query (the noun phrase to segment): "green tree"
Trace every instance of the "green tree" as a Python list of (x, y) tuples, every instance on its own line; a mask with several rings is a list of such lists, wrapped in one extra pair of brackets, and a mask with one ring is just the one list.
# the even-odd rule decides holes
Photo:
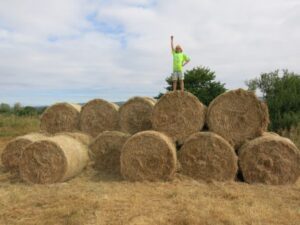
[(12, 110), (13, 110), (13, 113), (17, 115), (20, 110), (21, 112), (22, 108), (21, 103), (17, 102), (18, 103), (15, 103)]
[(20, 116), (34, 116), (38, 115), (38, 110), (35, 108), (30, 106), (26, 106), (23, 108), (19, 111), (18, 111), (17, 115)]
[[(185, 77), (185, 90), (190, 92), (196, 96), (200, 101), (206, 105), (210, 105), (208, 104), (216, 97), (226, 91), (225, 85), (218, 81), (215, 81), (216, 75), (215, 77), (215, 72), (206, 67), (197, 67), (190, 70), (188, 70), (184, 73)], [(172, 78), (167, 76), (166, 81), (169, 85), (165, 88), (169, 91), (173, 90), (172, 89)], [(160, 98), (163, 94), (161, 93), (155, 98)]]
[(246, 83), (250, 89), (254, 90), (258, 89), (262, 92), (264, 99), (268, 105), (271, 122), (270, 127), (271, 130), (278, 131), (285, 129), (289, 129), (294, 126), (297, 126), (300, 122), (300, 75), (294, 73), (287, 70), (282, 70), (283, 74), (282, 76), (279, 76), (279, 70), (275, 70), (274, 72), (266, 73), (261, 73), (260, 78), (256, 78), (247, 82)]
[(0, 113), (10, 113), (11, 112), (11, 108), (9, 104), (3, 103), (1, 103), (0, 106)]

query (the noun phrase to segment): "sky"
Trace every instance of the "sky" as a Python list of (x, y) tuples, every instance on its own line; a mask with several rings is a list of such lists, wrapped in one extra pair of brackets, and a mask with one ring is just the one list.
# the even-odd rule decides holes
[(174, 34), (174, 42), (181, 45), (185, 53), (191, 58), (191, 62), (185, 67), (186, 71), (198, 66), (206, 66), (215, 72), (217, 81), (224, 83), (227, 89), (246, 88), (245, 81), (257, 77), (263, 72), (269, 72), (278, 69), (287, 69), (300, 74), (300, 0), (183, 0), (57, 0), (0, 0), (0, 102), (12, 104), (19, 102), (23, 105), (47, 105), (59, 102), (68, 102), (83, 103), (95, 98), (101, 98), (110, 101), (124, 101), (133, 96), (155, 96), (160, 92), (164, 92), (167, 85), (164, 79), (172, 73), (172, 57), (170, 53), (170, 36)]

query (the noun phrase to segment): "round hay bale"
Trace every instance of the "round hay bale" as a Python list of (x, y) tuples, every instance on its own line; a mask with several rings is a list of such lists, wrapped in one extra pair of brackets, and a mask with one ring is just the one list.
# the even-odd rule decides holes
[(265, 104), (258, 99), (253, 92), (241, 89), (237, 89), (221, 94), (210, 103), (207, 114), (207, 123), (209, 130), (216, 133), (220, 135), (224, 138), (232, 145), (236, 148), (240, 147), (245, 141), (250, 140), (262, 135), (265, 130), (266, 132), (269, 121), (268, 109)]
[(97, 136), (91, 144), (90, 147), (91, 153), (91, 157), (95, 162), (94, 166), (97, 170), (102, 171), (113, 174), (120, 174), (120, 157), (122, 148), (124, 144), (131, 135), (117, 131), (104, 131)]
[(83, 106), (82, 109), (80, 116), (80, 127), (81, 131), (82, 131), (89, 134), (94, 137), (95, 137), (99, 134), (104, 131), (118, 130), (119, 113), (118, 112), (119, 107), (116, 104), (108, 102), (104, 100), (100, 99), (95, 99), (91, 101), (90, 101)]
[(40, 133), (31, 133), (26, 135), (18, 137), (9, 142), (4, 149), (1, 155), (2, 165), (3, 163), (4, 168), (12, 172), (18, 172), (19, 168), (19, 163), (22, 156), (22, 154), (25, 148), (29, 145), (34, 142), (42, 139), (46, 137), (44, 134)]
[(260, 183), (276, 185), (283, 184), (290, 184), (295, 183), (300, 174), (300, 152), (291, 140), (279, 136), (271, 135), (260, 137), (248, 142), (242, 146), (239, 150), (239, 164), (244, 178), (246, 182), (251, 183)]
[(88, 146), (92, 143), (93, 139), (91, 136), (82, 132), (63, 132), (56, 134), (59, 135), (65, 135), (73, 138), (79, 141), (85, 145)]
[(51, 134), (53, 134), (61, 132), (67, 132), (78, 131), (79, 129), (79, 122), (81, 106), (79, 105), (67, 103), (57, 103), (47, 108), (41, 117), (40, 129)]
[(80, 173), (87, 164), (89, 159), (87, 146), (76, 140), (75, 139), (65, 135), (58, 135), (39, 141), (35, 142), (31, 144), (24, 150), (23, 155), (20, 161), (20, 174), (22, 179), (27, 182), (32, 183), (47, 184), (51, 183), (62, 182), (75, 176)]
[(185, 139), (191, 134), (201, 130), (203, 128), (205, 121), (206, 107), (199, 101), (197, 97), (188, 92), (177, 91), (173, 91), (167, 93), (163, 95), (155, 105), (152, 114), (152, 123), (153, 129), (162, 132), (166, 134), (179, 144), (182, 144)]
[(178, 158), (181, 164), (181, 172), (195, 179), (206, 180), (212, 180), (223, 181), (234, 180), (237, 173), (238, 168), (237, 161), (237, 157), (233, 148), (227, 141), (220, 136), (211, 132), (198, 132), (191, 135), (184, 143), (178, 154)]
[(120, 107), (119, 111), (120, 117), (119, 124), (122, 131), (125, 132), (132, 134), (142, 131), (146, 130), (150, 130), (152, 128), (151, 117), (152, 111), (155, 104), (154, 101), (150, 100), (150, 98), (138, 97), (133, 97)]
[(121, 152), (121, 172), (124, 178), (133, 181), (140, 181), (147, 180), (149, 181), (166, 180), (172, 179), (176, 171), (176, 160), (177, 162), (176, 153), (176, 149), (175, 145), (170, 138), (162, 133), (154, 131), (144, 131), (134, 135), (128, 139), (126, 143), (125, 143)]

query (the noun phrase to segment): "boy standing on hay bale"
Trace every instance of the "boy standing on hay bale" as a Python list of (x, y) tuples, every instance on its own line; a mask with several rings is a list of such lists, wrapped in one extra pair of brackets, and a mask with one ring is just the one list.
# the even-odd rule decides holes
[(177, 82), (179, 78), (180, 83), (180, 87), (181, 91), (184, 91), (184, 84), (183, 67), (184, 66), (190, 61), (189, 57), (183, 53), (183, 51), (180, 45), (176, 45), (175, 49), (174, 50), (173, 40), (173, 36), (171, 36), (171, 46), (173, 58), (173, 71), (172, 75), (173, 85), (173, 91), (176, 91), (177, 87)]

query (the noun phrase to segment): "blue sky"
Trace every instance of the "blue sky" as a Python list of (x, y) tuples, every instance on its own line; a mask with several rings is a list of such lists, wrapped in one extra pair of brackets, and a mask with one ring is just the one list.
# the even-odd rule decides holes
[(300, 16), (300, 4), (298, 0), (246, 0), (242, 1), (234, 0), (221, 1), (217, 0), (162, 0), (158, 1), (148, 0), (46, 0), (2, 0), (0, 4), (0, 102), (14, 103), (19, 101), (24, 105), (46, 105), (61, 101), (78, 102), (85, 102), (95, 98), (101, 98), (111, 101), (123, 101), (133, 96), (156, 96), (159, 92), (163, 92), (166, 85), (165, 78), (171, 73), (172, 63), (169, 39), (170, 35), (175, 35), (175, 43), (181, 44), (186, 54), (190, 56), (191, 62), (186, 69), (202, 65), (210, 68), (216, 72), (217, 80), (226, 83), (226, 87), (230, 89), (245, 87), (244, 81), (256, 77), (261, 73), (283, 67), (300, 74)]

